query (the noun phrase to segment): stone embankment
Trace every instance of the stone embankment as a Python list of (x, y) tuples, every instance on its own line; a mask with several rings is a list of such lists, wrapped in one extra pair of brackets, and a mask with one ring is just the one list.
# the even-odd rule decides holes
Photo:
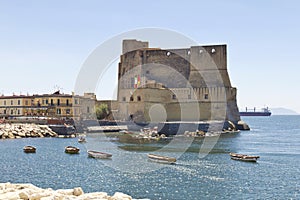
[(12, 139), (17, 138), (36, 137), (56, 137), (59, 136), (46, 125), (26, 124), (16, 123), (8, 124), (10, 123), (6, 123), (4, 124), (0, 124), (0, 139)]
[(0, 200), (132, 200), (132, 197), (123, 193), (117, 192), (112, 196), (109, 196), (106, 192), (84, 193), (80, 187), (72, 189), (64, 189), (54, 190), (50, 188), (44, 189), (37, 187), (31, 184), (18, 184), (4, 183), (0, 183)]

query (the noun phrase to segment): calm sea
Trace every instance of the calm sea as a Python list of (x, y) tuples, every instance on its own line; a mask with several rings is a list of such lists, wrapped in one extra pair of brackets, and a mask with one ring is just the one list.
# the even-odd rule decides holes
[[(113, 136), (105, 137), (101, 134), (87, 135), (87, 144), (78, 144), (76, 138), (72, 139), (47, 138), (4, 140), (0, 140), (0, 182), (25, 183), (31, 183), (40, 187), (47, 188), (51, 187), (55, 189), (81, 187), (87, 192), (103, 191), (112, 194), (118, 191), (126, 193), (136, 198), (184, 200), (183, 199), (292, 199), (300, 199), (300, 170), (299, 166), (300, 156), (300, 116), (273, 116), (269, 117), (251, 117), (243, 118), (253, 130), (235, 134), (225, 135), (217, 139), (179, 142), (138, 143), (130, 142), (121, 142)], [(157, 151), (161, 154), (174, 156), (178, 158), (177, 165), (166, 165), (150, 162), (146, 159), (148, 151)], [(231, 160), (228, 154), (230, 152), (246, 153), (261, 156), (257, 163), (249, 163)], [(113, 153), (113, 158), (109, 160), (98, 160), (87, 158), (86, 149), (104, 150)], [(79, 155), (64, 154), (64, 146), (73, 145), (82, 149)], [(26, 145), (33, 145), (37, 147), (37, 154), (24, 154), (22, 148)], [(209, 154), (204, 153), (216, 142)]]

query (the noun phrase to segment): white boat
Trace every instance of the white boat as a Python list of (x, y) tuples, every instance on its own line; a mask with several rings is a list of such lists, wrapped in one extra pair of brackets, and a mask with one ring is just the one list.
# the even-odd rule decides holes
[(148, 158), (152, 161), (153, 161), (166, 164), (171, 164), (176, 162), (176, 158), (172, 157), (163, 156), (154, 154), (148, 154)]
[(112, 156), (112, 154), (110, 154), (102, 152), (95, 151), (89, 150), (88, 152), (87, 150), (88, 156), (89, 157), (103, 159), (111, 158)]
[(261, 158), (258, 156), (254, 156), (243, 154), (230, 153), (231, 159), (236, 160), (250, 162), (256, 162), (258, 158)]

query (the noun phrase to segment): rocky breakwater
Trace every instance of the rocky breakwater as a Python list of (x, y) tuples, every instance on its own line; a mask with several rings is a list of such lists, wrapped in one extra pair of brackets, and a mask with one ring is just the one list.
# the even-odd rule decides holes
[(116, 192), (113, 196), (109, 196), (106, 192), (84, 193), (80, 187), (72, 189), (64, 189), (54, 190), (50, 188), (44, 189), (37, 187), (31, 184), (18, 184), (4, 183), (0, 183), (0, 200), (38, 200), (132, 200), (131, 196), (118, 192)]
[(15, 123), (9, 124), (10, 123), (6, 123), (4, 124), (0, 124), (0, 139), (12, 139), (17, 138), (36, 137), (56, 137), (59, 136), (46, 125), (26, 124), (19, 123)]

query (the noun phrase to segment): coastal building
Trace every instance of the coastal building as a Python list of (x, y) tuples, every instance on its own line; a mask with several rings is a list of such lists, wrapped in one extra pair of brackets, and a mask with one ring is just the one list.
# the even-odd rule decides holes
[(45, 117), (62, 118), (85, 119), (89, 119), (94, 117), (96, 97), (95, 93), (84, 93), (83, 96), (73, 94), (62, 94), (58, 91), (52, 94), (44, 94), (40, 95), (38, 94), (27, 96), (23, 95), (3, 96), (0, 97), (0, 117), (3, 118), (19, 117), (24, 116)]
[(73, 108), (72, 110), (73, 102), (73, 96), (69, 94), (61, 94), (60, 92), (56, 92), (52, 94), (34, 95), (33, 94), (34, 102), (34, 106), (32, 106), (32, 115), (40, 116), (59, 117), (64, 117), (69, 118), (73, 116)]
[(11, 96), (0, 96), (0, 117), (4, 117), (13, 116), (11, 117), (22, 116), (27, 115), (30, 111), (31, 108), (33, 104), (33, 100), (34, 100), (33, 96), (17, 95), (13, 95)]
[(132, 120), (138, 122), (180, 121), (230, 120), (237, 123), (240, 119), (239, 113), (236, 100), (237, 89), (231, 85), (227, 69), (227, 49), (226, 45), (193, 46), (185, 49), (171, 49), (149, 48), (148, 42), (132, 40), (123, 40), (123, 53), (120, 58), (118, 74), (118, 107), (117, 111), (113, 113), (115, 119), (122, 120)]

